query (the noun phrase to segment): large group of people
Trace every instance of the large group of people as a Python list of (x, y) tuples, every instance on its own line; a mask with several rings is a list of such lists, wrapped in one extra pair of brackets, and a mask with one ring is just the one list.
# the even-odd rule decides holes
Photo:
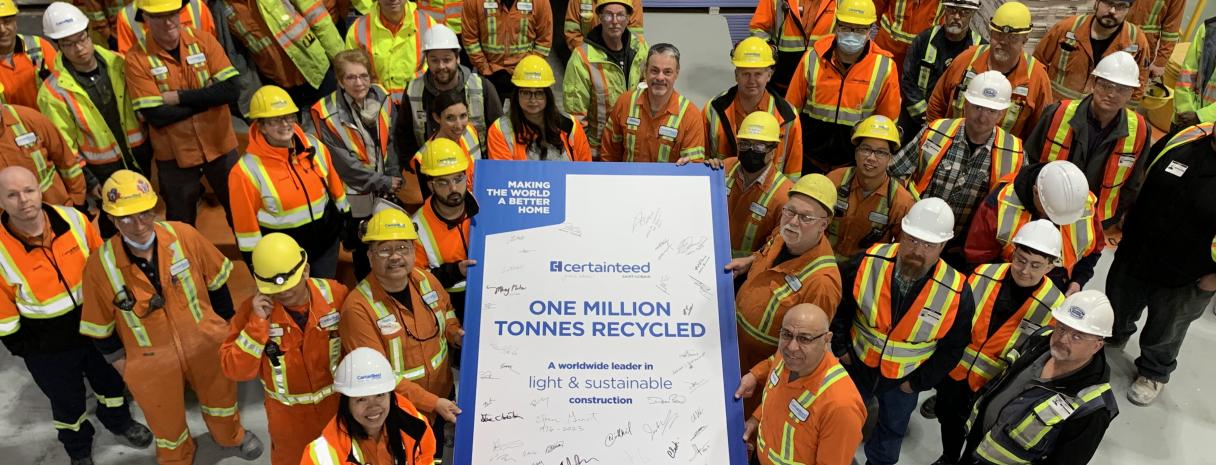
[[(747, 411), (744, 440), (756, 463), (849, 464), (863, 441), (867, 464), (896, 464), (913, 411), (940, 422), (941, 464), (1080, 464), (1090, 461), (1119, 408), (1104, 347), (1123, 348), (1148, 308), (1127, 400), (1140, 407), (1154, 402), (1176, 369), (1186, 331), (1216, 293), (1216, 56), (1216, 21), (1200, 23), (1172, 89), (1175, 117), (1157, 136), (1141, 112), (1179, 40), (1184, 0), (1094, 0), (1091, 12), (1061, 20), (1027, 53), (1032, 11), (1017, 1), (1001, 2), (989, 18), (976, 18), (979, 0), (762, 0), (730, 57), (736, 84), (699, 106), (677, 91), (682, 57), (676, 45), (646, 43), (641, 0), (571, 0), (564, 15), (545, 1), (479, 0), (159, 0), (54, 2), (42, 14), (42, 36), (17, 33), (14, 0), (0, 0), (0, 294), (0, 339), (50, 401), (54, 427), (73, 465), (91, 465), (94, 429), (87, 416), (86, 378), (102, 425), (134, 447), (154, 446), (160, 464), (191, 464), (196, 446), (186, 422), (188, 386), (214, 442), (249, 461), (263, 454), (263, 440), (242, 425), (235, 383), (261, 380), (273, 464), (439, 463), (452, 423), (461, 421), (453, 382), (462, 340), (470, 222), (479, 210), (473, 189), (477, 162), (484, 159), (592, 162), (705, 163), (725, 177), (742, 379), (736, 393)], [(240, 251), (229, 258), (195, 227), (201, 202), (212, 198), (222, 208)], [(1104, 293), (1090, 288), (1098, 257), (1120, 235)], [(228, 276), (237, 267), (248, 266), (254, 288), (232, 290)], [(341, 249), (351, 251), (355, 281), (338, 281)], [(143, 411), (147, 426), (131, 418), (127, 393)]]

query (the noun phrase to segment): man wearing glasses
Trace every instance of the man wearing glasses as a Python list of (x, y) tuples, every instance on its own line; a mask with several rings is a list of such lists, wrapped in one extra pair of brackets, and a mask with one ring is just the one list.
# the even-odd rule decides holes
[(1110, 367), (1103, 352), (1104, 338), (1110, 336), (1114, 317), (1110, 303), (1100, 291), (1084, 290), (1067, 298), (1050, 313), (1055, 322), (1049, 330), (1045, 328), (1022, 343), (1008, 369), (984, 388), (975, 404), (968, 421), (967, 443), (959, 464), (1058, 464), (1081, 465), (1088, 463), (1099, 446), (1109, 424), (1118, 413), (1118, 407), (1109, 383)]
[(158, 464), (187, 464), (192, 462), (196, 445), (187, 426), (184, 395), (187, 384), (197, 396), (204, 420), (216, 444), (235, 450), (245, 461), (260, 457), (263, 447), (259, 438), (242, 426), (238, 409), (235, 383), (222, 375), (219, 349), (228, 331), (227, 321), (235, 313), (227, 284), (232, 265), (209, 240), (191, 226), (176, 221), (158, 222), (153, 210), (159, 200), (146, 178), (135, 172), (124, 170), (114, 173), (103, 186), (103, 210), (119, 229), (119, 234), (105, 242), (89, 259), (84, 271), (84, 303), (79, 332), (96, 339), (100, 351), (128, 383), (128, 387), (141, 408), (156, 439)]
[(752, 397), (758, 384), (762, 383), (762, 403), (746, 421), (743, 440), (750, 441), (752, 434), (756, 434), (756, 456), (761, 464), (809, 463), (819, 465), (847, 465), (852, 463), (857, 446), (862, 441), (862, 430), (867, 413), (856, 387), (844, 369), (830, 352), (829, 316), (815, 304), (804, 303), (792, 307), (782, 320), (777, 353), (751, 368), (741, 379), (735, 398)]
[[(438, 137), (426, 145), (421, 154), (421, 172), (429, 178), (427, 182), (431, 194), (414, 214), (412, 219), (418, 230), (418, 242), (424, 252), (416, 257), (415, 267), (430, 270), (447, 291), (457, 319), (463, 323), (467, 267), (476, 262), (468, 259), (469, 230), (471, 219), (478, 211), (477, 203), (469, 191), (469, 180), (467, 176), (468, 156), (453, 142)], [(459, 366), (459, 356), (452, 361), (454, 366)]]
[(967, 263), (972, 266), (988, 263), (1007, 262), (1012, 259), (1015, 248), (1014, 239), (1027, 222), (1045, 219), (1058, 226), (1063, 245), (1060, 264), (1048, 277), (1069, 295), (1081, 290), (1092, 277), (1104, 246), (1103, 230), (1094, 210), (1097, 198), (1090, 193), (1084, 173), (1073, 164), (1062, 160), (1027, 167), (1018, 174), (1014, 181), (997, 187), (980, 206), (969, 228), (964, 250)]
[(1013, 252), (1009, 262), (980, 265), (968, 280), (968, 285), (975, 300), (976, 313), (970, 341), (959, 364), (936, 387), (936, 396), (925, 401), (920, 410), (923, 416), (938, 419), (941, 429), (943, 454), (933, 465), (951, 465), (957, 463), (966, 439), (966, 423), (976, 392), (992, 379), (1001, 374), (1018, 353), (1015, 348), (1052, 321), (1051, 312), (1064, 301), (1065, 295), (1046, 276), (1063, 257), (1061, 233), (1051, 221), (1039, 219), (1022, 226), (1012, 240)]
[(436, 444), (443, 444), (443, 422), (455, 422), (460, 410), (451, 399), (454, 394), (454, 384), (449, 362), (449, 345), (459, 346), (464, 333), (452, 307), (449, 296), (438, 279), (424, 268), (416, 267), (415, 244), (419, 237), (411, 220), (404, 212), (396, 209), (386, 209), (372, 216), (361, 239), (368, 244), (372, 273), (357, 285), (343, 305), (339, 330), (344, 352), (348, 353), (358, 347), (370, 347), (384, 354), (389, 360), (396, 374), (398, 383), (396, 390), (436, 423)]
[(839, 263), (847, 262), (851, 257), (877, 243), (890, 243), (898, 234), (899, 224), (915, 200), (905, 187), (888, 175), (887, 171), (894, 153), (900, 146), (900, 134), (895, 122), (883, 115), (873, 115), (855, 126), (852, 141), (855, 146), (855, 166), (839, 168), (826, 176), (836, 185), (837, 201), (833, 209), (833, 218), (828, 230), (829, 238)]
[[(789, 192), (789, 198), (782, 209), (777, 232), (771, 236), (763, 247), (749, 256), (732, 260), (725, 268), (736, 276), (736, 311), (741, 369), (747, 370), (771, 356), (778, 344), (778, 331), (787, 311), (797, 304), (810, 303), (830, 312), (836, 308), (841, 296), (840, 277), (829, 241), (824, 233), (831, 218), (831, 207), (836, 201), (835, 186), (823, 175), (814, 174), (801, 178)], [(754, 399), (744, 405), (748, 412), (756, 407), (758, 400)]]
[(900, 91), (903, 104), (899, 121), (902, 132), (906, 137), (912, 137), (925, 123), (941, 117), (926, 118), (930, 95), (936, 84), (945, 71), (963, 51), (973, 46), (988, 43), (978, 30), (971, 29), (971, 20), (980, 5), (978, 0), (941, 0), (941, 24), (935, 25), (917, 34), (908, 47), (908, 52), (901, 63)]
[(1142, 115), (1126, 108), (1135, 90), (1139, 88), (1140, 63), (1130, 53), (1114, 52), (1102, 60), (1091, 74), (1094, 78), (1093, 93), (1078, 100), (1065, 100), (1048, 106), (1025, 143), (1027, 159), (1037, 161), (1066, 160), (1077, 165), (1085, 174), (1091, 191), (1098, 199), (1096, 213), (1104, 228), (1116, 224), (1136, 198), (1146, 169), (1150, 130), (1148, 123)]
[(976, 45), (957, 55), (945, 70), (935, 86), (928, 89), (925, 122), (931, 122), (941, 118), (957, 118), (963, 116), (965, 99), (964, 93), (974, 76), (989, 70), (998, 71), (1007, 78), (1012, 88), (1010, 106), (998, 126), (1020, 138), (1024, 138), (1034, 126), (1044, 108), (1055, 100), (1051, 90), (1050, 79), (1043, 64), (1023, 50), (1032, 28), (1031, 12), (1022, 2), (1010, 1), (998, 7), (989, 23), (990, 44)]
[[(567, 111), (582, 124), (591, 146), (593, 160), (600, 158), (601, 136), (608, 121), (608, 114), (621, 94), (633, 89), (643, 78), (647, 46), (642, 37), (626, 26), (632, 11), (640, 10), (640, 1), (637, 10), (628, 0), (597, 0), (596, 11), (600, 18), (586, 36), (586, 40), (578, 36), (579, 46), (573, 47), (563, 80), (564, 105)], [(571, 15), (575, 5), (570, 5)], [(571, 40), (567, 30), (567, 41)]]
[(876, 428), (867, 440), (864, 448), (868, 464), (891, 465), (897, 462), (912, 411), (916, 408), (918, 393), (934, 387), (958, 364), (971, 337), (972, 319), (975, 307), (971, 291), (964, 283), (965, 276), (939, 258), (945, 246), (954, 235), (954, 214), (944, 200), (931, 197), (915, 202), (902, 221), (898, 244), (876, 244), (840, 268), (846, 294), (832, 321), (832, 349), (855, 382), (862, 397), (869, 403), (876, 401), (879, 409)]
[(87, 258), (101, 243), (97, 230), (82, 213), (73, 208), (44, 204), (37, 180), (33, 173), (22, 167), (7, 167), (0, 171), (0, 244), (4, 257), (3, 284), (0, 288), (0, 340), (12, 355), (22, 359), (35, 383), (50, 402), (53, 425), (73, 465), (91, 465), (94, 428), (87, 418), (84, 377), (99, 400), (96, 412), (104, 427), (142, 449), (152, 443), (152, 434), (146, 427), (132, 420), (124, 398), (125, 387), (122, 378), (105, 360), (90, 338), (79, 333), (82, 298), (83, 272)]
[(1096, 63), (1108, 56), (1120, 51), (1133, 55), (1138, 70), (1138, 85), (1124, 84), (1135, 89), (1131, 100), (1138, 101), (1144, 88), (1153, 51), (1149, 50), (1146, 36), (1139, 26), (1125, 21), (1133, 1), (1123, 0), (1094, 0), (1094, 14), (1066, 17), (1050, 28), (1035, 48), (1034, 57), (1046, 66), (1056, 100), (1079, 99), (1092, 91), (1095, 83), (1090, 77)]
[(167, 220), (194, 224), (197, 214), (197, 205), (202, 193), (201, 177), (205, 176), (225, 210), (229, 210), (228, 171), (236, 159), (237, 140), (232, 125), (229, 107), (239, 96), (239, 86), (234, 78), (238, 73), (231, 65), (225, 52), (213, 36), (182, 27), (180, 18), (181, 0), (139, 0), (138, 5), (150, 37), (145, 47), (133, 47), (126, 55), (125, 72), (128, 96), (134, 109), (149, 125), (148, 134), (152, 144), (160, 190), (165, 199)]

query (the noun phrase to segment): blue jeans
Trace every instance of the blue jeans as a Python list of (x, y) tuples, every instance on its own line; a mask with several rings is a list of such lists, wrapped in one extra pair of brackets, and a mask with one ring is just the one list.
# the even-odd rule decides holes
[(903, 438), (905, 436), (912, 412), (916, 409), (919, 393), (905, 393), (897, 387), (886, 391), (875, 396), (870, 390), (868, 386), (858, 386), (858, 390), (863, 400), (867, 403), (876, 396), (879, 408), (875, 429), (865, 443), (864, 449), (867, 460), (867, 465), (892, 465), (898, 462)]

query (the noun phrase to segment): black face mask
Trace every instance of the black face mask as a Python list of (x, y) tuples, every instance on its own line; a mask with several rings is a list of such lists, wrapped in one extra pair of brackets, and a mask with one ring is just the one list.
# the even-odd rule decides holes
[(744, 170), (750, 173), (754, 173), (763, 169), (766, 165), (767, 151), (744, 150), (739, 152), (738, 159), (741, 166)]

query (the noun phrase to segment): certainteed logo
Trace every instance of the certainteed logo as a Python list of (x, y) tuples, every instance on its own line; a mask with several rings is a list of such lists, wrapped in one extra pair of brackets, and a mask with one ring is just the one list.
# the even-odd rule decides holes
[(650, 273), (651, 269), (651, 262), (639, 263), (603, 262), (567, 262), (559, 260), (551, 260), (549, 263), (549, 271), (554, 272), (577, 273), (606, 273), (630, 275), (642, 275)]

